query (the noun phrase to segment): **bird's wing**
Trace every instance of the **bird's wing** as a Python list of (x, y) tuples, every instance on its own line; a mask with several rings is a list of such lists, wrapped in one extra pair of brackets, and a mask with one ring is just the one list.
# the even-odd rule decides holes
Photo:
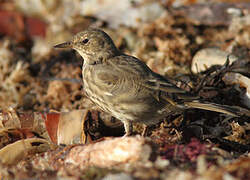
[[(153, 94), (165, 94), (164, 97), (170, 97), (170, 100), (174, 95), (176, 99), (181, 98), (181, 96), (187, 96), (188, 93), (184, 90), (171, 83), (167, 79), (160, 75), (155, 73), (143, 62), (132, 56), (121, 55), (111, 59), (107, 63), (110, 70), (106, 72), (99, 73), (99, 78), (104, 81), (108, 83), (113, 83), (115, 86), (115, 82), (124, 80), (122, 85), (131, 84), (127, 87), (132, 87), (136, 89), (146, 89)], [(130, 89), (125, 89), (128, 90)]]
[(149, 78), (148, 77), (144, 83), (144, 85), (152, 89), (159, 90), (168, 93), (187, 93), (186, 91), (178, 87), (172, 83), (170, 82), (165, 78), (160, 75), (153, 72), (151, 72)]
[[(126, 56), (126, 61), (124, 61), (124, 58), (120, 58), (119, 69), (123, 69), (128, 71), (130, 75), (139, 76), (141, 80), (140, 83), (142, 83), (142, 85), (149, 88), (153, 90), (158, 90), (163, 91), (169, 93), (187, 93), (186, 91), (178, 87), (172, 83), (164, 77), (154, 72), (143, 62), (136, 58), (132, 56)], [(127, 68), (130, 67), (129, 69)]]

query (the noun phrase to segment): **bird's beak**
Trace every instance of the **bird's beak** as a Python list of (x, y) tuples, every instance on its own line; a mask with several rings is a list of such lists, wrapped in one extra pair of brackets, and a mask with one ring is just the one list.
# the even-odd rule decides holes
[(65, 42), (60, 44), (55, 45), (54, 48), (72, 48), (72, 42), (68, 41), (69, 42)]

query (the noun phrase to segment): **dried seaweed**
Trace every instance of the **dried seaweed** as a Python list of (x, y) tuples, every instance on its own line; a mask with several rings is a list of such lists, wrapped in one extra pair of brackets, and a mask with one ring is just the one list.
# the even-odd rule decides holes
[[(205, 101), (232, 106), (239, 110), (239, 117), (232, 117), (214, 112), (191, 109), (182, 114), (173, 111), (164, 121), (151, 128), (146, 139), (141, 138), (152, 151), (152, 156), (146, 161), (136, 160), (132, 163), (123, 162), (118, 166), (112, 165), (107, 168), (84, 166), (80, 161), (78, 165), (65, 162), (73, 148), (86, 148), (81, 144), (68, 145), (64, 141), (60, 141), (65, 145), (56, 145), (56, 149), (52, 148), (40, 154), (25, 153), (24, 158), (11, 167), (0, 163), (0, 178), (17, 179), (29, 179), (33, 178), (44, 179), (68, 178), (77, 179), (106, 179), (114, 174), (118, 177), (127, 177), (133, 179), (249, 179), (250, 122), (248, 98), (249, 87), (237, 79), (228, 83), (233, 72), (238, 76), (250, 79), (249, 3), (229, 3), (213, 0), (221, 3), (201, 4), (197, 1), (173, 1), (149, 2), (160, 7), (162, 15), (155, 19), (150, 18), (146, 21), (140, 21), (132, 19), (132, 25), (117, 26), (112, 29), (113, 20), (118, 18), (114, 14), (112, 18), (103, 20), (94, 14), (86, 16), (83, 11), (84, 2), (76, 1), (71, 3), (66, 1), (35, 1), (19, 1), (0, 1), (0, 84), (0, 145), (1, 149), (20, 141), (28, 141), (32, 138), (43, 138), (56, 144), (58, 140), (56, 136), (61, 135), (53, 124), (49, 125), (53, 131), (54, 139), (48, 136), (45, 122), (46, 118), (54, 113), (60, 118), (66, 114), (74, 113), (75, 109), (82, 109), (85, 113), (84, 119), (78, 118), (81, 123), (81, 130), (76, 143), (84, 143), (78, 139), (84, 136), (86, 143), (99, 145), (108, 140), (118, 140), (113, 137), (124, 135), (123, 129), (119, 121), (100, 111), (86, 98), (82, 89), (81, 67), (83, 60), (75, 51), (54, 51), (52, 46), (69, 38), (77, 32), (89, 27), (100, 27), (110, 34), (119, 48), (124, 52), (135, 56), (146, 62), (153, 71), (171, 77), (174, 84), (194, 94), (198, 95)], [(196, 52), (202, 49), (216, 47), (237, 57), (233, 64), (227, 62), (223, 65), (215, 65), (199, 73), (190, 73), (190, 65)], [(146, 9), (147, 2), (140, 3), (132, 2), (124, 15), (134, 13), (141, 17), (143, 13), (137, 13), (135, 9)], [(105, 153), (112, 151), (115, 147), (104, 146)], [(135, 125), (136, 132), (141, 133), (141, 125)], [(204, 16), (204, 12), (210, 12), (210, 16)], [(126, 24), (123, 20), (119, 18), (119, 23)], [(71, 158), (78, 158), (77, 154), (73, 154)], [(32, 6), (37, 2), (40, 6)], [(72, 121), (70, 117), (64, 121)], [(134, 152), (131, 148), (127, 153)], [(40, 145), (36, 142), (32, 145)]]

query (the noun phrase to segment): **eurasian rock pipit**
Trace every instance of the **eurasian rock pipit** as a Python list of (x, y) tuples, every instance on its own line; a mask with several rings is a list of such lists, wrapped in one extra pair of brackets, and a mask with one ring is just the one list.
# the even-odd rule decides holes
[(134, 57), (122, 53), (117, 49), (112, 40), (106, 33), (101, 30), (95, 29), (88, 29), (75, 35), (72, 40), (55, 46), (57, 48), (73, 48), (83, 57), (84, 61), (82, 69), (84, 91), (88, 97), (104, 111), (110, 113), (110, 114), (123, 122), (126, 134), (124, 135), (129, 135), (132, 131), (132, 122), (140, 122), (148, 126), (156, 123), (163, 119), (168, 114), (172, 111), (177, 111), (189, 108), (197, 108), (224, 113), (235, 116), (233, 108), (216, 104), (207, 103), (203, 103), (189, 96), (185, 90), (179, 88), (173, 84), (166, 78), (152, 71), (145, 63)]

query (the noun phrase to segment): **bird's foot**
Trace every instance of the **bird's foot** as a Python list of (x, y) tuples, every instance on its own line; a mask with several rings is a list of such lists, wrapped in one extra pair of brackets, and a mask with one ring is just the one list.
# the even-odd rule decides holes
[(149, 127), (146, 125), (144, 125), (143, 132), (142, 131), (142, 136), (145, 137), (147, 136)]
[(123, 121), (124, 124), (125, 134), (123, 137), (123, 138), (126, 137), (130, 136), (132, 134), (133, 130), (132, 122), (128, 121)]

